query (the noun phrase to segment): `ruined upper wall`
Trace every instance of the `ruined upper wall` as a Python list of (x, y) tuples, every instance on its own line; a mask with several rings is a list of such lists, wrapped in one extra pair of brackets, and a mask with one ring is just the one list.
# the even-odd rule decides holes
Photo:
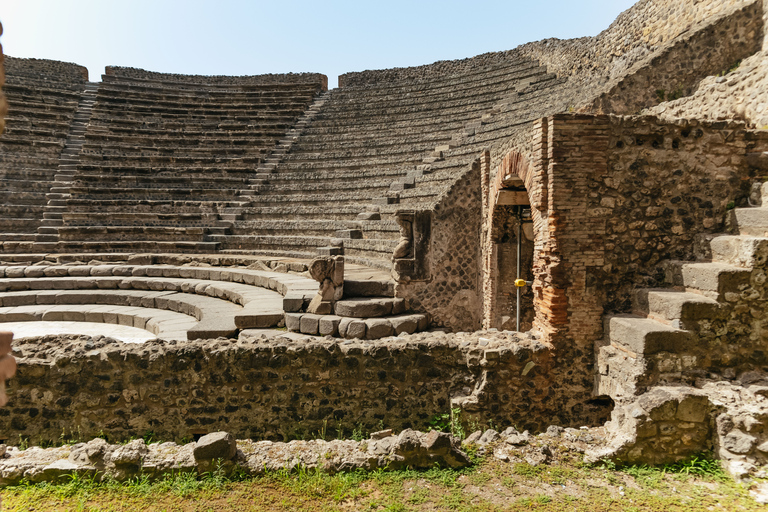
[(499, 52), (491, 52), (468, 58), (456, 60), (440, 61), (430, 64), (418, 66), (346, 73), (338, 77), (339, 87), (362, 86), (391, 82), (399, 80), (418, 81), (426, 81), (455, 74), (466, 74), (475, 69), (480, 70), (488, 66), (496, 66), (510, 62), (519, 61), (524, 58), (515, 50)]
[(703, 23), (707, 23), (736, 9), (757, 3), (762, 0), (663, 0), (642, 0), (622, 14), (605, 30), (596, 36), (567, 40), (553, 38), (527, 44), (519, 48), (520, 53), (535, 59), (548, 66), (549, 70), (563, 76), (598, 73), (608, 80), (620, 77), (635, 65), (670, 41), (693, 30)]
[(745, 60), (733, 71), (723, 76), (711, 76), (703, 80), (693, 95), (673, 101), (663, 103), (648, 111), (667, 120), (681, 119), (696, 119), (710, 121), (725, 121), (734, 119), (745, 122), (749, 128), (768, 130), (768, 109), (766, 109), (766, 99), (768, 95), (768, 52), (763, 51)]
[(323, 90), (327, 90), (327, 76), (317, 73), (303, 73), (269, 74), (244, 76), (198, 75), (188, 75), (147, 71), (136, 68), (112, 66), (106, 66), (105, 75), (131, 79), (186, 83), (227, 86), (236, 85), (260, 85), (290, 83), (318, 83)]
[(12, 57), (5, 55), (5, 72), (8, 77), (33, 78), (35, 79), (56, 80), (67, 82), (80, 83), (88, 81), (88, 70), (83, 66), (77, 64), (45, 59), (25, 58), (18, 58)]

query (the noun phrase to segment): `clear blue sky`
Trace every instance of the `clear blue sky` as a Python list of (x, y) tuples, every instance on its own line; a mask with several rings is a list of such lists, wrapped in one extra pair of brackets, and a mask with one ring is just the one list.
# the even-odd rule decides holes
[(425, 64), (440, 60), (459, 59), (491, 51), (507, 50), (528, 42), (550, 37), (567, 38), (597, 35), (635, 0), (453, 0), (433, 1), (369, 0), (341, 1), (143, 0), (0, 0), (0, 18), (5, 30), (0, 42), (8, 56), (45, 58), (74, 62), (88, 67), (91, 81), (99, 81), (105, 65), (119, 65), (172, 73), (238, 75), (291, 72), (319, 72), (328, 75), (330, 88), (335, 86), (337, 76), (346, 72)]

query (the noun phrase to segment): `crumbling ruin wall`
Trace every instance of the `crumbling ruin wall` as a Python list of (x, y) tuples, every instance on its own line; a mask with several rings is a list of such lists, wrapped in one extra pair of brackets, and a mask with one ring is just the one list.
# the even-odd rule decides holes
[(763, 51), (768, 51), (768, 0), (763, 0), (763, 24), (764, 34)]
[(166, 81), (173, 82), (228, 86), (235, 85), (256, 85), (282, 83), (300, 83), (317, 82), (323, 90), (327, 90), (327, 76), (319, 73), (299, 73), (269, 74), (245, 76), (197, 75), (189, 75), (155, 72), (135, 68), (115, 66), (106, 66), (104, 75), (145, 80)]
[[(597, 36), (570, 40), (548, 39), (519, 47), (521, 53), (537, 60), (562, 77), (568, 77), (573, 98), (571, 105), (575, 108), (587, 107), (594, 112), (632, 114), (665, 100), (690, 94), (702, 78), (726, 70), (738, 60), (745, 58), (759, 50), (763, 39), (762, 6), (760, 0), (719, 0), (675, 2), (667, 0), (649, 0), (640, 2), (620, 15), (609, 28)], [(603, 91), (595, 102), (595, 91)]]
[(481, 210), (480, 163), (478, 159), (442, 196), (430, 211), (430, 235), (428, 246), (427, 264), (428, 268), (426, 278), (415, 280), (399, 279), (396, 289), (396, 295), (405, 299), (408, 309), (429, 313), (435, 326), (446, 327), (454, 331), (472, 331), (480, 328), (482, 314), (481, 267)]
[(681, 118), (714, 121), (738, 120), (746, 123), (749, 128), (768, 130), (768, 109), (765, 104), (768, 96), (768, 54), (763, 51), (744, 60), (734, 69), (723, 76), (714, 75), (702, 80), (698, 88), (692, 96), (663, 103), (653, 108), (648, 112), (670, 121)]
[(88, 71), (86, 67), (77, 64), (44, 59), (26, 58), (18, 58), (5, 55), (4, 60), (5, 70), (7, 75), (21, 78), (24, 77), (40, 80), (47, 76), (51, 77), (55, 77), (59, 80), (75, 83), (82, 83), (88, 81)]
[(348, 435), (354, 427), (368, 431), (426, 427), (436, 415), (448, 413), (452, 407), (461, 407), (463, 421), (540, 430), (551, 424), (577, 426), (605, 421), (609, 410), (584, 403), (590, 396), (573, 392), (567, 369), (555, 369), (549, 348), (529, 336), (492, 332), (450, 336), (439, 332), (405, 336), (372, 342), (328, 340), (292, 342), (281, 338), (269, 340), (213, 340), (187, 343), (149, 342), (143, 345), (126, 344), (105, 338), (49, 337), (15, 344), (20, 367), (16, 377), (9, 381), (10, 406), (0, 409), (0, 430), (8, 443), (16, 444), (21, 436), (36, 444), (71, 436), (86, 439), (104, 433), (115, 441), (152, 432), (156, 438), (171, 440), (224, 429), (236, 436), (263, 439), (310, 438), (324, 431), (335, 437), (339, 428)]
[(734, 10), (760, 3), (753, 0), (686, 0), (681, 2), (674, 0), (641, 0), (618, 16), (608, 28), (596, 36), (567, 40), (552, 38), (526, 44), (518, 48), (522, 53), (547, 65), (549, 70), (561, 76), (600, 74), (606, 81), (622, 76), (635, 65), (672, 40), (688, 32), (698, 25), (709, 22)]

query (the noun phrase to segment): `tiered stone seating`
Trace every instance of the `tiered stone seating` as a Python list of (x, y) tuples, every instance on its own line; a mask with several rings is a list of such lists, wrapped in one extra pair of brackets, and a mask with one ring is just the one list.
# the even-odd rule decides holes
[[(352, 79), (350, 84), (331, 91), (325, 104), (273, 171), (251, 187), (254, 195), (251, 206), (231, 210), (234, 225), (230, 234), (211, 237), (222, 242), (222, 250), (301, 256), (313, 253), (335, 235), (344, 237), (345, 254), (350, 261), (387, 268), (400, 233), (392, 213), (403, 205), (391, 204), (398, 201), (416, 204), (432, 200), (485, 144), (508, 135), (518, 122), (531, 121), (535, 107), (518, 121), (513, 114), (504, 117), (508, 124), (482, 137), (465, 138), (466, 127), (503, 108), (547, 93), (540, 91), (558, 82), (536, 63), (510, 52), (456, 62), (455, 66), (436, 65), (423, 67), (423, 72), (410, 72), (421, 68), (385, 71), (377, 82)], [(362, 223), (357, 216), (376, 204), (384, 216), (379, 220)]]
[(0, 137), (0, 178), (2, 185), (0, 196), (0, 241), (33, 241), (43, 218), (43, 211), (47, 203), (46, 196), (53, 182), (75, 113), (87, 80), (87, 71), (81, 66), (53, 61), (33, 59), (21, 59), (5, 56), (6, 83), (3, 87), (9, 106), (5, 132)]
[(283, 75), (233, 78), (167, 75), (123, 68), (108, 68), (100, 86), (75, 175), (69, 186), (69, 196), (58, 233), (58, 250), (113, 251), (137, 250), (190, 251), (215, 250), (217, 245), (209, 241), (209, 234), (226, 232), (230, 224), (219, 217), (220, 209), (242, 205), (237, 193), (247, 187), (255, 170), (325, 86), (323, 75)]

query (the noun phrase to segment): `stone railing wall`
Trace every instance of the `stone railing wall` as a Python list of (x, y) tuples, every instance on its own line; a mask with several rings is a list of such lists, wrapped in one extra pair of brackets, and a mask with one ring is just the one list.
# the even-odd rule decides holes
[(44, 59), (24, 58), (19, 58), (11, 57), (6, 55), (4, 59), (5, 71), (8, 76), (19, 77), (21, 80), (23, 77), (43, 79), (52, 79), (67, 82), (80, 83), (88, 81), (88, 72), (87, 68), (76, 64)]
[(529, 336), (492, 332), (448, 336), (438, 331), (371, 342), (351, 341), (289, 341), (283, 338), (268, 340), (215, 340), (182, 343), (150, 342), (142, 345), (121, 343), (107, 338), (53, 337), (16, 342), (15, 350), (19, 363), (18, 375), (9, 381), (10, 406), (0, 409), (0, 432), (11, 445), (26, 437), (33, 444), (61, 439), (61, 435), (84, 439), (105, 434), (113, 441), (153, 433), (156, 439), (175, 440), (225, 429), (240, 438), (284, 440), (350, 432), (357, 427), (369, 432), (384, 429), (425, 428), (434, 417), (459, 407), (468, 426), (490, 424), (540, 430), (551, 424), (577, 426), (604, 422), (611, 410), (606, 404), (590, 404), (590, 386), (574, 379), (571, 366), (586, 362), (570, 360), (559, 368), (547, 347)]
[(288, 83), (318, 83), (323, 90), (327, 90), (327, 76), (317, 73), (303, 73), (269, 74), (245, 76), (222, 76), (188, 75), (154, 72), (135, 68), (114, 66), (107, 66), (104, 75), (132, 79), (199, 84), (215, 86), (260, 85)]
[(521, 53), (537, 60), (561, 77), (569, 77), (570, 108), (599, 113), (632, 114), (663, 101), (691, 94), (702, 78), (728, 69), (736, 62), (758, 51), (762, 43), (763, 24), (761, 0), (697, 1), (676, 2), (649, 0), (640, 2), (624, 13), (605, 31), (597, 36), (564, 41), (552, 39), (527, 44), (518, 49)]
[(768, 0), (763, 0), (763, 24), (764, 34), (763, 51), (768, 51)]

